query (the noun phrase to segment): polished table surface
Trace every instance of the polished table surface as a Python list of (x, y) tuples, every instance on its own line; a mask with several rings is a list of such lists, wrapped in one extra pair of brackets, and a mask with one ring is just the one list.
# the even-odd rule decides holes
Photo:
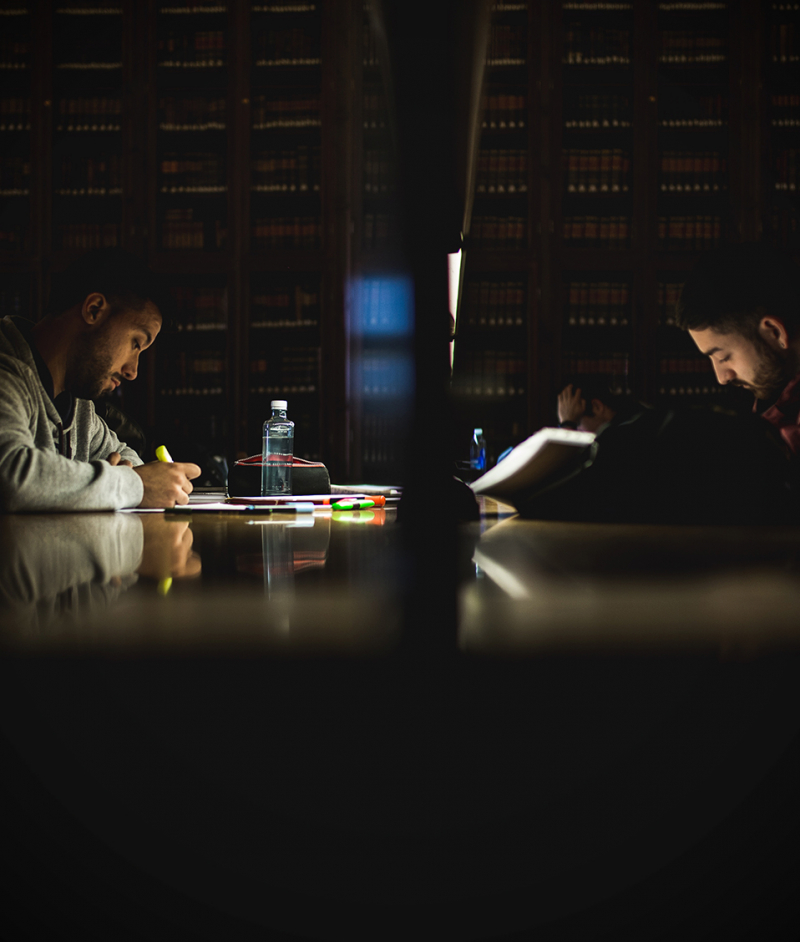
[[(195, 513), (191, 519), (160, 513), (124, 513), (11, 516), (0, 518), (0, 598), (5, 614), (0, 640), (6, 649), (44, 652), (64, 649), (134, 651), (251, 650), (318, 653), (371, 653), (392, 656), (402, 635), (401, 605), (406, 567), (395, 507), (354, 512), (323, 512), (272, 519)], [(754, 651), (796, 648), (800, 640), (800, 528), (656, 527), (523, 521), (509, 507), (481, 497), (481, 522), (460, 527), (458, 651), (526, 656), (540, 650), (620, 649)]]
[[(462, 526), (459, 538), (459, 623), (451, 657), (402, 652), (406, 559), (395, 509), (277, 521), (194, 514), (190, 521), (159, 513), (10, 516), (0, 519), (2, 622), (2, 711), (5, 804), (3, 861), (13, 857), (15, 878), (5, 885), (6, 904), (38, 886), (41, 919), (52, 904), (50, 939), (65, 926), (95, 927), (99, 938), (263, 939), (266, 928), (331, 939), (408, 939), (431, 931), (440, 938), (490, 938), (537, 924), (540, 939), (626, 937), (699, 939), (702, 925), (729, 941), (756, 913), (766, 939), (769, 914), (784, 911), (781, 889), (797, 867), (800, 703), (800, 531), (793, 528), (684, 528), (562, 524), (518, 520), (509, 509), (484, 500), (481, 522)], [(30, 910), (7, 906), (9, 926)]]

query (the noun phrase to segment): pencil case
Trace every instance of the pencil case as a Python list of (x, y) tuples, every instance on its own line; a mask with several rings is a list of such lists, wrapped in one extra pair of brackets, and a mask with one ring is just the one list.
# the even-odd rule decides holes
[[(331, 490), (328, 468), (322, 463), (294, 457), (292, 461), (292, 495), (319, 494), (329, 494)], [(261, 493), (262, 455), (256, 455), (235, 461), (228, 473), (228, 494), (233, 497), (246, 496), (259, 496)]]

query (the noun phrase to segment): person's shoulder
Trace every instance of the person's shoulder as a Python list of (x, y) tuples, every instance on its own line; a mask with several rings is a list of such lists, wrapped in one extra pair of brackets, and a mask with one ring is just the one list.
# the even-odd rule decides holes
[(6, 316), (0, 319), (0, 365), (7, 371), (22, 373), (33, 369), (33, 361), (30, 344), (30, 332), (33, 327), (33, 323), (17, 316)]

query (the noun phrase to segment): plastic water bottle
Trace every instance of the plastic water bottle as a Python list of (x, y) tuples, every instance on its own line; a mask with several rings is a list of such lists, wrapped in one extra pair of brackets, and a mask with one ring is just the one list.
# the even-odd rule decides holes
[(475, 428), (473, 432), (473, 436), (470, 448), (470, 465), (471, 469), (475, 470), (486, 471), (486, 442), (483, 436), (483, 432), (482, 428)]
[(283, 496), (292, 494), (292, 470), (294, 423), (287, 418), (287, 402), (283, 400), (271, 401), (271, 417), (264, 423), (263, 430), (262, 465), (262, 483), (261, 492), (262, 496)]

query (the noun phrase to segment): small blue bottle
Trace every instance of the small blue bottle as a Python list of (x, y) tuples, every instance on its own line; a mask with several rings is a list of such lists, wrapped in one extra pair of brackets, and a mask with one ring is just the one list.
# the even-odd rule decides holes
[(262, 461), (262, 481), (261, 492), (262, 496), (286, 496), (292, 494), (292, 470), (294, 423), (287, 418), (287, 402), (283, 400), (271, 401), (271, 417), (264, 423), (263, 430)]
[(471, 469), (475, 470), (486, 471), (486, 442), (483, 436), (483, 432), (482, 428), (475, 428), (473, 432), (473, 436), (470, 448), (470, 465)]

